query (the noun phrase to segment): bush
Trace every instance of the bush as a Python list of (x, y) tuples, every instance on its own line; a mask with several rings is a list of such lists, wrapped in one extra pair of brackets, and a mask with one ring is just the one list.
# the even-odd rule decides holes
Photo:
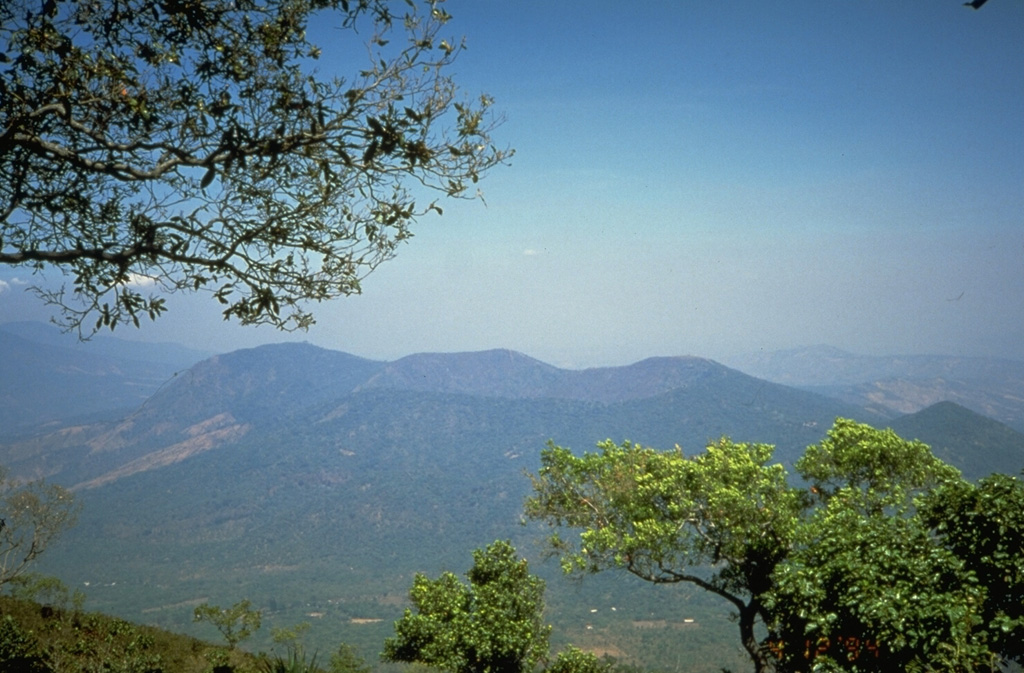
[(31, 633), (25, 634), (11, 616), (7, 615), (0, 622), (0, 666), (3, 670), (20, 671), (27, 673), (46, 670), (43, 660), (39, 653), (38, 642)]

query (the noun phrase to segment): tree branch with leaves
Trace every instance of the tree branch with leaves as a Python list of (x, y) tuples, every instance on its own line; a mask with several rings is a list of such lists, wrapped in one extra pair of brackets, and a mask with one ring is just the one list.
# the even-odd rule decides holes
[(0, 586), (16, 579), (68, 529), (75, 524), (80, 508), (71, 492), (57, 485), (49, 484), (41, 480), (24, 482), (11, 478), (7, 469), (0, 465)]
[(229, 609), (207, 603), (195, 607), (193, 615), (193, 622), (207, 622), (216, 627), (232, 650), (241, 642), (248, 639), (257, 630), (261, 627), (262, 619), (262, 612), (252, 608), (250, 600), (246, 599), (232, 605)]
[(687, 457), (681, 450), (659, 451), (628, 442), (618, 445), (608, 440), (598, 445), (599, 451), (577, 457), (567, 449), (550, 444), (542, 454), (542, 468), (533, 478), (534, 495), (526, 502), (526, 515), (557, 527), (581, 530), (577, 543), (564, 538), (556, 531), (551, 538), (552, 549), (561, 556), (563, 569), (569, 573), (622, 569), (654, 584), (691, 583), (726, 600), (736, 611), (742, 644), (759, 671), (768, 670), (770, 657), (755, 634), (755, 627), (767, 619), (762, 599), (772, 589), (771, 571), (788, 552), (798, 515), (804, 506), (803, 493), (787, 484), (783, 466), (769, 463), (774, 447), (761, 444), (739, 444), (723, 439), (708, 446), (705, 453)]
[[(1024, 486), (1015, 478), (997, 474), (975, 486), (961, 479), (959, 471), (936, 458), (925, 444), (840, 417), (820, 443), (810, 446), (794, 466), (801, 479), (792, 483), (783, 464), (771, 463), (772, 446), (719, 440), (697, 455), (687, 456), (678, 448), (663, 452), (630, 443), (602, 442), (597, 451), (580, 455), (552, 444), (542, 453), (542, 468), (532, 477), (534, 494), (526, 502), (526, 515), (556, 528), (550, 543), (567, 573), (624, 570), (656, 584), (688, 582), (728, 601), (737, 616), (741, 643), (757, 671), (993, 670), (999, 660), (1020, 662), (1024, 615), (1020, 606), (1024, 560)], [(563, 538), (562, 529), (577, 533)]]
[[(0, 4), (0, 263), (44, 271), (54, 268), (71, 280), (70, 287), (36, 286), (41, 298), (61, 308), (61, 324), (85, 334), (164, 313), (167, 293), (207, 291), (224, 306), (224, 318), (288, 329), (307, 327), (314, 320), (306, 305), (359, 292), (363, 277), (394, 254), (420, 216), (443, 210), (431, 196), (474, 199), (477, 180), (512, 154), (493, 145), (491, 134), (501, 120), (493, 115), (488, 95), (463, 99), (450, 71), (463, 43), (443, 34), (450, 18), (441, 0), (409, 1), (397, 15), (386, 0), (116, 0), (100, 3), (89, 0), (14, 1)], [(306, 34), (311, 22), (336, 24), (338, 49), (332, 58)], [(330, 75), (353, 51), (365, 29), (364, 67), (344, 76)]]

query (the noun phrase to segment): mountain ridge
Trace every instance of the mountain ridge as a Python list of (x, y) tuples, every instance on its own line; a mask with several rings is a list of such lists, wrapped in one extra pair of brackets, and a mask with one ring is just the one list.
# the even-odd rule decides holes
[(1024, 432), (1024, 362), (1005, 358), (925, 355), (870, 356), (853, 354), (830, 346), (814, 346), (734, 357), (727, 363), (756, 377), (808, 390), (864, 407), (892, 418), (915, 412), (942, 401), (953, 401), (971, 410), (1009, 425), (1019, 432)]
[(664, 356), (647, 358), (628, 365), (588, 368), (580, 370), (559, 368), (513, 350), (495, 349), (477, 352), (413, 354), (387, 364), (380, 372), (358, 388), (392, 388), (438, 392), (449, 392), (520, 399), (552, 398), (609, 403), (633, 399), (651, 397), (688, 384), (695, 378), (708, 376), (727, 368), (709, 359), (690, 356)]
[[(322, 407), (325, 415), (338, 415), (337, 404), (351, 395), (376, 391), (412, 391), (425, 393), (525, 400), (558, 400), (603, 405), (605, 417), (621, 416), (627, 407), (658, 415), (657, 427), (674, 428), (675, 440), (667, 432), (655, 433), (660, 443), (684, 439), (697, 444), (734, 432), (737, 415), (758, 407), (766, 396), (779, 408), (764, 408), (763, 421), (744, 423), (770, 434), (785, 426), (796, 436), (802, 423), (814, 428), (830, 422), (835, 415), (855, 416), (877, 425), (898, 417), (888, 405), (858, 404), (859, 399), (785, 386), (755, 377), (713, 361), (692, 356), (654, 357), (619, 367), (562, 369), (509, 349), (456, 353), (420, 353), (385, 363), (301, 342), (284, 342), (215, 355), (171, 376), (134, 410), (115, 421), (56, 428), (52, 433), (9, 444), (5, 452), (18, 472), (61, 479), (78, 488), (89, 488), (145, 470), (158, 468), (241, 440), (247, 434), (278, 426), (288, 417), (311, 418), (311, 410)], [(830, 357), (846, 357), (838, 349), (817, 349)], [(801, 409), (829, 410), (800, 419)], [(696, 427), (705, 434), (693, 442)], [(765, 437), (749, 436), (746, 441), (762, 441)], [(788, 454), (803, 447), (786, 447)], [(688, 410), (702, 408), (700, 415)]]
[[(93, 424), (62, 425), (49, 433), (0, 444), (0, 464), (75, 487), (84, 507), (78, 524), (39, 567), (75, 587), (88, 582), (90, 599), (111, 613), (188, 630), (191, 624), (190, 601), (230, 604), (245, 596), (268, 611), (268, 625), (287, 626), (317, 614), (311, 633), (318, 643), (379, 641), (400, 613), (413, 573), (460, 568), (468, 551), (497, 539), (510, 539), (528, 555), (543, 531), (520, 523), (522, 500), (548, 440), (581, 452), (608, 438), (664, 449), (679, 445), (691, 455), (725, 434), (735, 441), (775, 444), (775, 460), (790, 465), (808, 444), (819, 442), (837, 415), (881, 426), (897, 424), (889, 416), (807, 390), (774, 383), (699, 357), (650, 358), (621, 367), (563, 370), (508, 349), (458, 354), (418, 354), (389, 363), (292, 341), (215, 355), (170, 378), (131, 412)], [(980, 453), (1016, 472), (1023, 461), (1024, 444), (1010, 429), (953, 404), (910, 417), (898, 431), (923, 439), (951, 436), (944, 423), (965, 428), (964, 436), (938, 448), (962, 468), (987, 466)], [(724, 611), (687, 594), (646, 594), (643, 601), (633, 600), (638, 589), (609, 578), (586, 591), (640, 620), (677, 615), (680, 601), (709, 625)], [(552, 582), (552, 615), (570, 627), (592, 619), (574, 590)], [(616, 626), (611, 621), (601, 637), (614, 638)], [(349, 621), (372, 617), (374, 626)]]

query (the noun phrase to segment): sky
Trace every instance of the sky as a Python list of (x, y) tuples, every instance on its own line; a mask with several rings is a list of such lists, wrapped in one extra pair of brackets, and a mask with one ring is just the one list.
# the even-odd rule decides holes
[[(516, 150), (513, 159), (480, 182), (486, 201), (444, 203), (444, 216), (421, 219), (410, 242), (365, 280), (362, 295), (317, 305), (317, 325), (297, 335), (222, 322), (218, 305), (206, 298), (170, 297), (170, 314), (137, 330), (119, 329), (114, 336), (225, 351), (271, 342), (298, 340), (387, 361), (416, 352), (449, 352), (509, 348), (562, 367), (622, 365), (656, 355), (693, 355), (725, 361), (742, 354), (824, 344), (864, 355), (931, 354), (1024, 358), (1024, 1), (992, 0), (976, 12), (958, 0), (785, 2), (447, 0), (448, 32), (467, 41), (453, 74), (468, 96), (488, 92), (505, 119), (494, 138)], [(25, 270), (0, 269), (0, 320), (47, 320), (52, 311), (21, 291)]]

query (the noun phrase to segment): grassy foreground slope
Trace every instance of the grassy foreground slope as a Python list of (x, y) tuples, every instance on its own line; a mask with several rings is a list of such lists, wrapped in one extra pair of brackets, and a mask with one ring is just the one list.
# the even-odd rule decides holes
[(238, 671), (258, 670), (260, 657), (241, 650), (228, 651), (226, 647), (149, 626), (135, 624), (122, 619), (95, 612), (85, 612), (72, 608), (58, 608), (0, 595), (0, 670), (21, 673), (45, 672), (60, 673), (75, 671), (105, 671), (180, 673), (205, 673), (220, 665), (227, 665)]

